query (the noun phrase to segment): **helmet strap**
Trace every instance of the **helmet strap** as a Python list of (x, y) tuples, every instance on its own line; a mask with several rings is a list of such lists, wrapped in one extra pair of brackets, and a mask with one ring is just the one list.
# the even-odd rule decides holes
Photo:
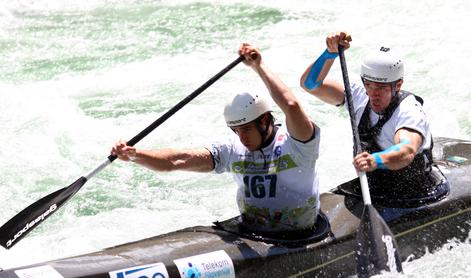
[[(258, 118), (257, 118), (255, 122), (257, 128), (260, 133), (262, 140), (262, 141), (259, 148), (258, 149), (262, 154), (264, 161), (264, 169), (268, 169), (268, 163), (265, 155), (263, 151), (263, 148), (269, 145), (272, 141), (275, 136), (276, 132), (276, 128), (274, 124), (274, 119), (273, 115), (269, 112), (262, 115)], [(264, 117), (268, 117), (264, 128), (263, 127), (263, 121), (262, 121)], [(269, 137), (268, 133), (270, 129), (270, 126), (273, 126), (273, 129), (270, 135)]]
[(391, 99), (395, 97), (396, 96), (398, 91), (396, 91), (397, 83), (397, 81), (393, 81), (392, 83), (391, 81), (391, 87), (392, 97)]
[[(272, 138), (273, 136), (274, 138), (274, 133), (273, 131), (270, 137), (272, 137), (268, 139), (268, 134), (271, 125), (272, 127), (274, 123), (274, 119), (271, 113), (269, 113), (269, 112), (262, 115), (255, 120), (257, 130), (258, 130), (261, 136), (261, 144), (259, 149), (263, 148), (264, 147), (270, 143)], [(268, 117), (266, 122), (267, 123), (263, 124), (263, 118), (266, 118), (264, 117)]]
[[(388, 107), (390, 106), (394, 106), (394, 103), (397, 103), (399, 100), (399, 91), (396, 91), (396, 82), (398, 81), (393, 81), (391, 85), (392, 89), (391, 95), (391, 99), (389, 104)], [(386, 109), (380, 114), (384, 114), (385, 113), (387, 109)]]

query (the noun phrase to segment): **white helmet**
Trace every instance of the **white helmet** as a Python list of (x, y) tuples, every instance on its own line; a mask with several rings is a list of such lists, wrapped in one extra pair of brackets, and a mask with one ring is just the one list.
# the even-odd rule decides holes
[(230, 101), (226, 103), (224, 110), (224, 116), (226, 123), (228, 127), (233, 127), (243, 125), (253, 121), (263, 114), (272, 111), (270, 103), (268, 99), (259, 94), (254, 94), (245, 92), (236, 94)]
[(390, 83), (398, 80), (403, 78), (404, 74), (404, 64), (401, 58), (395, 55), (395, 53), (386, 47), (381, 47), (380, 50), (369, 56), (362, 62), (361, 71), (361, 78), (364, 79), (375, 82), (384, 83)]

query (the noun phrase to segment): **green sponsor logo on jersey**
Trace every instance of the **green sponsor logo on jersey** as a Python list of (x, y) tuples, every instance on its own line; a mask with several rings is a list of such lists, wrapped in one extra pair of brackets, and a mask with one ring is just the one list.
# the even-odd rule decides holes
[(297, 167), (297, 164), (293, 160), (290, 155), (287, 154), (276, 159), (265, 162), (240, 161), (232, 163), (231, 168), (231, 172), (239, 174), (259, 174), (278, 173), (285, 170), (291, 169)]

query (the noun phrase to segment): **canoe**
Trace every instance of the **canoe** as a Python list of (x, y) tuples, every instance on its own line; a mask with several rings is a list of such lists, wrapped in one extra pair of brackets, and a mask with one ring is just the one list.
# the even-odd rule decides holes
[[(247, 232), (240, 226), (238, 217), (219, 222), (215, 222), (213, 226), (196, 226), (109, 248), (97, 252), (1, 271), (0, 277), (193, 277), (255, 277), (344, 277), (355, 273), (356, 266), (355, 261), (356, 234), (363, 206), (362, 199), (355, 193), (356, 179), (340, 185), (332, 191), (321, 194), (321, 210), (315, 230), (303, 233), (279, 236), (267, 234), (257, 235)], [(401, 260), (420, 258), (426, 251), (430, 252), (439, 248), (452, 239), (463, 241), (467, 239), (471, 229), (468, 223), (471, 218), (471, 141), (437, 137), (434, 141), (434, 158), (440, 169), (447, 178), (450, 191), (438, 200), (415, 207), (409, 203), (405, 206), (373, 199), (373, 204), (383, 217), (394, 234), (400, 251)]]

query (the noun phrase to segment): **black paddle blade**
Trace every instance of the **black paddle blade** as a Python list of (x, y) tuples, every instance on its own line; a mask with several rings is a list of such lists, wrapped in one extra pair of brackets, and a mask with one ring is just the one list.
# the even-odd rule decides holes
[(358, 277), (369, 277), (373, 275), (378, 274), (382, 271), (397, 272), (402, 272), (402, 267), (397, 245), (394, 236), (387, 225), (377, 211), (372, 205), (365, 205), (362, 215), (361, 221), (357, 235), (357, 250), (356, 254), (357, 266), (357, 271)]
[(71, 197), (86, 183), (87, 179), (85, 177), (81, 177), (70, 185), (46, 196), (37, 201), (26, 208), (11, 219), (0, 228), (0, 245), (7, 249), (11, 248), (13, 246), (54, 212)]

